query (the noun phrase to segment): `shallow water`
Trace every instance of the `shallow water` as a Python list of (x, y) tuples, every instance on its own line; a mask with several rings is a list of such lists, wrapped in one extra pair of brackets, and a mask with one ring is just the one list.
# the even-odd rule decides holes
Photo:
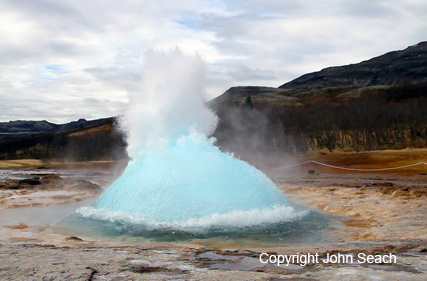
[(139, 224), (135, 224), (97, 220), (82, 217), (76, 213), (76, 209), (93, 204), (93, 199), (66, 205), (55, 205), (40, 207), (17, 208), (0, 211), (0, 226), (15, 225), (22, 223), (32, 226), (50, 226), (48, 232), (87, 237), (116, 239), (121, 240), (131, 237), (142, 241), (171, 242), (190, 242), (195, 241), (199, 244), (217, 244), (237, 243), (241, 245), (262, 246), (272, 246), (293, 243), (308, 243), (312, 244), (334, 242), (334, 238), (328, 235), (329, 226), (339, 224), (339, 222), (322, 214), (296, 205), (297, 211), (306, 214), (284, 222), (246, 227), (213, 227), (199, 231), (178, 230), (165, 227), (155, 229)]
[(31, 226), (43, 226), (48, 225), (53, 226), (57, 225), (62, 221), (68, 216), (73, 215), (78, 208), (92, 204), (96, 199), (92, 198), (87, 200), (82, 201), (64, 205), (56, 205), (44, 206), (30, 207), (14, 208), (2, 210), (0, 212), (0, 226), (11, 225), (15, 225), (21, 223), (27, 224)]

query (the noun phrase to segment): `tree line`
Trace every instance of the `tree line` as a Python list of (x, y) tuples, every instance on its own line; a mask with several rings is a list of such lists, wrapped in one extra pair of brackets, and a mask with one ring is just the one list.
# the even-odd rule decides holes
[(310, 149), (314, 150), (327, 148), (331, 152), (337, 149), (349, 149), (357, 151), (367, 150), (398, 149), (409, 147), (427, 147), (427, 86), (402, 86), (364, 97), (354, 98), (334, 98), (308, 97), (295, 104), (285, 105), (258, 103), (252, 99), (247, 99), (239, 104), (234, 103), (224, 104), (215, 108), (221, 120), (215, 134), (219, 143), (225, 150), (238, 151), (282, 151), (290, 153), (303, 153)]

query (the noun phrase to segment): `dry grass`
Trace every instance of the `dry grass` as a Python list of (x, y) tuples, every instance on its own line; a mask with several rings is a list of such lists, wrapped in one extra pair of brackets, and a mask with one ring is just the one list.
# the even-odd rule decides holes
[[(288, 164), (283, 164), (283, 160), (294, 160), (294, 163), (314, 160), (332, 165), (349, 168), (375, 169), (380, 168), (390, 168), (418, 163), (419, 162), (427, 162), (427, 148), (415, 149), (410, 148), (399, 150), (384, 150), (378, 151), (356, 152), (338, 151), (330, 153), (326, 150), (322, 150), (312, 151), (303, 155), (277, 155), (275, 160), (273, 156), (264, 156), (262, 160), (245, 157), (240, 158), (258, 166), (256, 162), (270, 162), (269, 168), (284, 166)], [(56, 162), (52, 162), (48, 165), (44, 164), (41, 160), (31, 159), (25, 159), (21, 160), (0, 160), (0, 169), (17, 168), (45, 167), (56, 168), (112, 168), (116, 166), (126, 166), (125, 161), (105, 161), (71, 162), (66, 163)], [(290, 172), (306, 172), (312, 168), (317, 173), (371, 173), (369, 172), (351, 171), (334, 169), (317, 165), (312, 163), (303, 166), (287, 169)], [(390, 173), (397, 174), (420, 174), (427, 173), (427, 165), (416, 166), (397, 170), (379, 171), (375, 171), (375, 173), (386, 174)]]
[(43, 166), (43, 162), (41, 160), (33, 159), (22, 159), (20, 160), (0, 160), (0, 167), (1, 169), (14, 168), (23, 168), (37, 166)]
[[(349, 152), (339, 151), (332, 153), (328, 153), (324, 151), (315, 151), (303, 156), (298, 157), (299, 162), (300, 161), (314, 160), (332, 165), (350, 168), (375, 169), (380, 168), (390, 168), (418, 163), (419, 162), (427, 162), (427, 148), (417, 149), (409, 149), (395, 150), (367, 151), (368, 152)], [(394, 170), (382, 171), (377, 171), (374, 173), (386, 173), (409, 174), (414, 174), (427, 173), (427, 165), (421, 165), (417, 166)], [(310, 164), (301, 168), (305, 170), (311, 168), (319, 172), (332, 173), (362, 173), (359, 171), (355, 171), (341, 170), (324, 167), (314, 164)]]
[(79, 130), (68, 134), (70, 136), (79, 136), (84, 135), (88, 133), (92, 133), (96, 132), (101, 131), (113, 130), (113, 125), (108, 123), (106, 124), (104, 124), (90, 127)]

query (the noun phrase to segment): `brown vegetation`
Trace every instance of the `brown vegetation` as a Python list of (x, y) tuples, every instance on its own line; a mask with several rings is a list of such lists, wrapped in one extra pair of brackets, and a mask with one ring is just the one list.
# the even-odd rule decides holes
[(53, 159), (59, 161), (79, 161), (102, 160), (114, 160), (126, 158), (125, 145), (126, 147), (124, 136), (115, 129), (114, 121), (110, 119), (103, 123), (83, 128), (79, 128), (56, 132), (43, 132), (24, 135), (14, 134), (2, 136), (0, 139), (0, 159), (41, 159), (48, 163)]
[(234, 151), (281, 151), (289, 153), (299, 153), (326, 148), (331, 152), (337, 149), (347, 149), (355, 151), (364, 151), (386, 149), (400, 149), (408, 147), (422, 148), (427, 146), (427, 86), (401, 86), (355, 98), (343, 98), (319, 96), (301, 98), (297, 103), (285, 104), (257, 103), (255, 99), (251, 100), (251, 106), (247, 106), (247, 102), (231, 101), (225, 102), (215, 107), (220, 118), (220, 123), (215, 134), (219, 143), (223, 148)]

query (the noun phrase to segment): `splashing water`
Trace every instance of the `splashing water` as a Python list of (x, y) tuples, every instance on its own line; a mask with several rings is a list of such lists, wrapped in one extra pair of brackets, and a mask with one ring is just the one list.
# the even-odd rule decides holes
[(93, 206), (79, 209), (78, 213), (83, 216), (102, 220), (127, 222), (156, 228), (164, 226), (181, 229), (196, 229), (216, 227), (241, 227), (282, 222), (301, 215), (301, 211), (297, 213), (283, 193), (263, 173), (247, 163), (221, 151), (213, 145), (215, 139), (206, 137), (215, 129), (217, 118), (205, 105), (204, 96), (204, 69), (202, 61), (198, 56), (190, 57), (183, 55), (178, 49), (171, 54), (156, 52), (150, 52), (147, 59), (141, 90), (129, 96), (129, 109), (121, 120), (121, 125), (128, 134), (128, 153), (133, 160), (129, 163), (123, 174), (103, 193)]

